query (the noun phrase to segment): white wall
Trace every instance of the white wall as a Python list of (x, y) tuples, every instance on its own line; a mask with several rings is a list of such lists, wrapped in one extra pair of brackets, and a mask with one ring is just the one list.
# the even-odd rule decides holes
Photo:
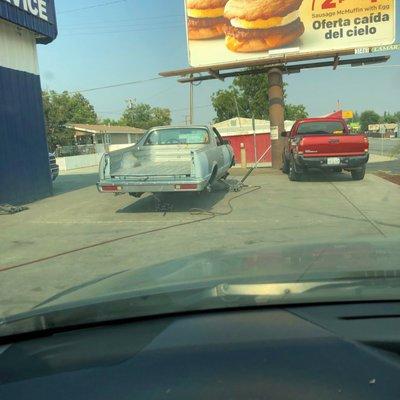
[(8, 22), (0, 19), (0, 66), (7, 68), (39, 75), (39, 71), (37, 54), (35, 37), (33, 33)]
[(61, 171), (67, 171), (87, 167), (98, 166), (102, 156), (102, 154), (91, 154), (89, 155), (85, 155), (66, 157), (58, 158), (56, 159)]
[(109, 150), (110, 151), (114, 151), (126, 148), (132, 146), (133, 146), (133, 142), (132, 144), (113, 144), (108, 146)]

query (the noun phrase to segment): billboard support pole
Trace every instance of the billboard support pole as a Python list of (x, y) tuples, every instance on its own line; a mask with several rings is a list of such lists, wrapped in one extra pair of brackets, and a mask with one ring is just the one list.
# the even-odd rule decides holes
[(277, 127), (279, 136), (276, 138), (271, 136), (271, 141), (272, 167), (279, 170), (282, 166), (282, 155), (284, 144), (284, 140), (281, 136), (281, 134), (284, 130), (284, 101), (283, 78), (283, 73), (281, 69), (277, 68), (273, 68), (268, 71), (268, 85), (269, 107), (269, 114), (271, 130), (272, 133), (272, 127)]

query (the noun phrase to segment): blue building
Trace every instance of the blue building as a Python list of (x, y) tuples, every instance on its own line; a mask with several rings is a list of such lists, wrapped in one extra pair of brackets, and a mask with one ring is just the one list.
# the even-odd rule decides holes
[(23, 204), (52, 195), (52, 183), (49, 170), (48, 150), (45, 132), (45, 128), (37, 54), (37, 44), (48, 44), (57, 37), (57, 27), (54, 0), (0, 0), (0, 203)]

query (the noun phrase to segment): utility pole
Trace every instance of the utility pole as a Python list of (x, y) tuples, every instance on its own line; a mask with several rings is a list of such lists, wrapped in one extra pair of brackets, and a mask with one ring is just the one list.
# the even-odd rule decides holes
[(128, 108), (131, 109), (133, 109), (135, 100), (129, 99), (127, 99), (126, 102), (128, 104)]
[(278, 68), (273, 68), (268, 71), (268, 84), (269, 106), (269, 112), (271, 131), (271, 143), (272, 163), (272, 167), (279, 170), (282, 166), (282, 156), (284, 145), (284, 138), (281, 137), (281, 134), (284, 130), (284, 100), (283, 81), (282, 70)]
[(239, 121), (239, 125), (241, 128), (241, 122), (239, 109), (236, 95), (237, 94), (233, 93), (234, 97), (235, 107), (236, 105), (237, 116)]
[(194, 120), (194, 108), (193, 104), (194, 90), (193, 82), (190, 82), (189, 97), (189, 125), (192, 125)]

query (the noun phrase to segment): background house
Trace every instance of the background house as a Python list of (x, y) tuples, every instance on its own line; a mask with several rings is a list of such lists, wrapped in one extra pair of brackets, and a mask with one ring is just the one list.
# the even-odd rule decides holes
[[(254, 131), (252, 119), (246, 118), (235, 118), (231, 119), (214, 124), (214, 127), (219, 131), (222, 136), (230, 141), (235, 154), (236, 164), (244, 166), (253, 165), (263, 154), (271, 144), (270, 132), (271, 133), (270, 121), (254, 119)], [(268, 167), (272, 165), (272, 161), (271, 152), (269, 152), (261, 159), (260, 166)], [(288, 131), (292, 128), (294, 121), (285, 121), (285, 130)]]
[(123, 126), (93, 125), (85, 124), (68, 124), (67, 128), (74, 130), (75, 144), (94, 144), (96, 153), (102, 153), (106, 151), (111, 151), (130, 146), (137, 143), (139, 139), (143, 136), (145, 130), (133, 127)]

